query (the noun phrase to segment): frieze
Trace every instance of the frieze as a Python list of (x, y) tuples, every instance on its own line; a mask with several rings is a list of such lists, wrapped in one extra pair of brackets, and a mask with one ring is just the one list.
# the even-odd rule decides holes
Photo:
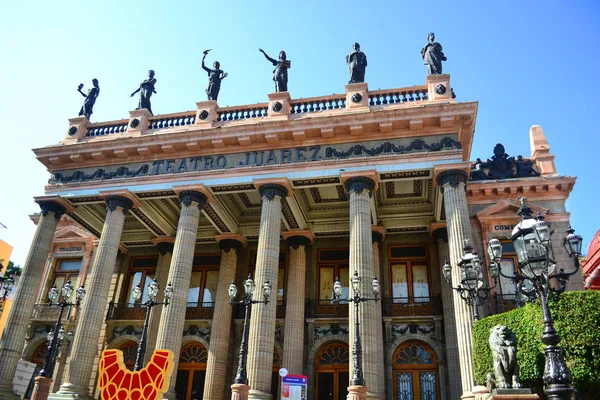
[(391, 331), (392, 341), (406, 334), (406, 333), (415, 334), (419, 333), (425, 335), (429, 335), (431, 339), (436, 339), (435, 332), (435, 324), (422, 325), (414, 323), (398, 325), (391, 325)]
[(132, 325), (128, 325), (126, 326), (118, 326), (113, 328), (111, 339), (108, 341), (110, 342), (117, 338), (121, 336), (128, 335), (137, 336), (141, 336), (143, 328), (141, 327), (135, 327)]
[(342, 334), (347, 335), (349, 334), (348, 325), (344, 324), (343, 325), (337, 324), (332, 324), (328, 325), (314, 325), (314, 339), (315, 341), (320, 338), (325, 336), (336, 335)]
[(163, 191), (158, 191), (146, 192), (136, 193), (136, 196), (141, 199), (146, 199), (159, 198), (170, 197), (175, 195), (175, 192), (171, 190), (167, 190)]
[(311, 186), (317, 185), (336, 184), (340, 183), (340, 181), (338, 177), (331, 177), (327, 178), (318, 178), (308, 179), (294, 180), (292, 184), (296, 187)]
[(425, 178), (429, 178), (431, 173), (427, 170), (420, 170), (418, 171), (406, 171), (390, 173), (382, 173), (380, 176), (380, 180), (394, 180), (406, 178), (419, 178), (417, 177)]
[(211, 187), (211, 190), (215, 193), (234, 192), (251, 190), (255, 190), (255, 186), (252, 184), (245, 184), (241, 185), (228, 185)]
[(53, 172), (49, 184), (64, 184), (74, 182), (84, 182), (106, 180), (122, 178), (131, 178), (193, 172), (198, 172), (246, 167), (312, 162), (328, 160), (345, 159), (356, 157), (368, 157), (384, 155), (395, 155), (418, 152), (431, 152), (447, 150), (458, 150), (462, 148), (460, 142), (455, 140), (456, 135), (445, 137), (438, 141), (436, 137), (430, 137), (415, 139), (398, 139), (393, 142), (372, 141), (355, 144), (339, 144), (334, 147), (330, 146), (326, 147), (318, 145), (292, 148), (206, 156), (159, 160), (143, 163), (128, 164), (119, 166), (112, 170), (108, 167), (82, 170), (65, 170)]
[(183, 336), (189, 336), (187, 335), (195, 336), (199, 337), (203, 339), (207, 342), (210, 343), (211, 330), (210, 327), (203, 327), (201, 328), (195, 325), (192, 325), (185, 327), (183, 332)]

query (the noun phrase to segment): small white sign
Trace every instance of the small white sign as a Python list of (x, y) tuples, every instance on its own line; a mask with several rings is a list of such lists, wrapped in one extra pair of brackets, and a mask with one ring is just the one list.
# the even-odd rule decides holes
[(23, 398), (26, 392), (31, 380), (33, 374), (36, 368), (36, 365), (37, 364), (20, 359), (18, 362), (16, 371), (13, 380), (13, 392), (20, 396)]
[(288, 370), (285, 368), (281, 368), (279, 371), (279, 375), (282, 377), (284, 377), (288, 375)]

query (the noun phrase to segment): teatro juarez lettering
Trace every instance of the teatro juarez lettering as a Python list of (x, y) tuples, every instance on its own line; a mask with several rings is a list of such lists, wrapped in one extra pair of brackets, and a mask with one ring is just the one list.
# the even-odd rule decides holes
[(283, 164), (314, 162), (324, 160), (385, 156), (419, 152), (430, 152), (454, 150), (461, 149), (461, 144), (456, 139), (456, 135), (450, 135), (440, 140), (436, 137), (428, 137), (416, 139), (401, 139), (393, 141), (372, 141), (355, 144), (349, 143), (336, 145), (336, 147), (315, 145), (311, 146), (215, 155), (157, 160), (145, 163), (134, 163), (113, 167), (77, 170), (65, 170), (53, 172), (49, 183), (53, 184), (136, 177), (204, 171)]

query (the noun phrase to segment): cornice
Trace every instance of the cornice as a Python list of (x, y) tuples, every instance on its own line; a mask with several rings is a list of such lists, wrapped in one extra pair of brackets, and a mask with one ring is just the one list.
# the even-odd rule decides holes
[(484, 204), (509, 198), (519, 196), (524, 196), (533, 201), (540, 200), (566, 200), (569, 196), (576, 182), (576, 177), (551, 177), (551, 178), (540, 176), (541, 177), (523, 178), (505, 180), (468, 182), (466, 189), (467, 200), (469, 204)]

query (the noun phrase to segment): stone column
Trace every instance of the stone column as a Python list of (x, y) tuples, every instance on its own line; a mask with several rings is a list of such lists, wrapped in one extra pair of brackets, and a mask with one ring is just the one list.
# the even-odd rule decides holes
[[(444, 318), (445, 347), (448, 369), (448, 383), (447, 398), (452, 399), (459, 399), (462, 394), (461, 374), (459, 369), (454, 367), (460, 365), (454, 312), (453, 295), (453, 291), (446, 282), (441, 282), (442, 301)], [(446, 228), (440, 228), (431, 233), (437, 241), (439, 269), (443, 266), (444, 260), (450, 260), (448, 245), (448, 237)]]
[(96, 255), (86, 280), (86, 289), (87, 293), (80, 306), (80, 312), (71, 350), (71, 358), (64, 382), (57, 393), (62, 398), (80, 399), (89, 397), (89, 391), (90, 379), (95, 360), (98, 353), (98, 344), (105, 317), (106, 304), (116, 260), (125, 219), (125, 215), (133, 206), (133, 201), (126, 197), (111, 195), (106, 198), (107, 213)]
[(288, 191), (286, 187), (277, 184), (265, 183), (259, 189), (262, 202), (262, 206), (255, 275), (254, 279), (256, 283), (255, 300), (262, 300), (262, 287), (267, 279), (275, 287), (271, 300), (268, 304), (257, 304), (253, 307), (250, 322), (247, 367), (248, 382), (251, 389), (249, 393), (249, 399), (271, 399), (271, 384), (276, 315), (276, 290), (278, 279), (281, 221), (282, 217), (281, 204), (281, 199), (287, 195)]
[(58, 221), (67, 208), (58, 202), (40, 201), (41, 214), (23, 270), (14, 293), (13, 304), (8, 314), (3, 334), (0, 340), (0, 358), (2, 365), (0, 369), (0, 399), (20, 398), (12, 393), (12, 380), (23, 349), (28, 328), (34, 308), (39, 287), (42, 281), (45, 265)]
[[(155, 278), (159, 285), (160, 289), (156, 299), (157, 302), (164, 302), (164, 290), (168, 282), (168, 278), (174, 245), (175, 238), (159, 238), (152, 241), (157, 247), (159, 255), (156, 269)], [(160, 320), (164, 306), (157, 306), (152, 308), (147, 333), (146, 350), (144, 360), (144, 366), (149, 362), (156, 347), (157, 336), (160, 325)]]
[(215, 304), (211, 328), (211, 339), (209, 345), (205, 384), (203, 398), (210, 400), (223, 400), (225, 391), (228, 355), (231, 327), (232, 307), (229, 303), (228, 287), (235, 277), (238, 253), (246, 244), (246, 240), (240, 235), (221, 235), (217, 237), (221, 250), (221, 257)]
[[(455, 287), (460, 281), (460, 271), (456, 266), (462, 255), (465, 239), (471, 240), (471, 230), (468, 206), (465, 192), (468, 175), (464, 170), (454, 169), (441, 172), (437, 177), (437, 181), (444, 196), (445, 209), (449, 242), (449, 261), (452, 266), (452, 280)], [(458, 346), (458, 352), (463, 396), (470, 393), (474, 385), (474, 373), (472, 363), (472, 327), (473, 323), (472, 310), (457, 292), (453, 291), (453, 299), (455, 323), (455, 329)]]
[[(344, 181), (345, 188), (349, 194), (350, 212), (350, 243), (349, 270), (350, 280), (356, 271), (361, 278), (360, 290), (362, 297), (373, 297), (372, 287), (373, 271), (373, 255), (371, 225), (371, 209), (370, 202), (377, 183), (372, 179), (362, 176), (353, 176)], [(377, 372), (381, 361), (378, 357), (377, 340), (377, 307), (375, 302), (370, 301), (359, 304), (359, 331), (362, 349), (362, 370), (368, 399), (379, 399), (379, 393), (372, 390), (378, 387), (379, 378)], [(351, 302), (349, 306), (349, 329), (350, 347), (354, 346), (355, 316), (355, 305)], [(352, 351), (350, 359), (350, 380), (354, 373), (354, 356)], [(353, 297), (353, 292), (350, 288), (350, 296)]]
[[(382, 303), (379, 302), (375, 304), (376, 310), (376, 322), (377, 358), (379, 361), (377, 364), (377, 386), (371, 385), (370, 390), (374, 393), (378, 393), (381, 399), (385, 399), (385, 367), (384, 363), (385, 359), (384, 348), (383, 327), (382, 316)], [(372, 235), (373, 273), (381, 282), (380, 245), (384, 239), (384, 233), (385, 231), (383, 227), (373, 227)]]
[(311, 243), (312, 236), (309, 231), (288, 231), (286, 241), (289, 246), (289, 259), (287, 283), (285, 324), (283, 354), (282, 366), (288, 370), (290, 374), (302, 374), (303, 370), (304, 330), (305, 287), (306, 271), (306, 249)]
[(173, 293), (170, 305), (163, 307), (156, 344), (156, 348), (164, 350), (170, 350), (176, 355), (174, 359), (174, 372), (171, 377), (170, 387), (162, 397), (168, 399), (175, 399), (175, 386), (182, 336), (184, 328), (189, 285), (191, 277), (200, 212), (207, 202), (207, 196), (199, 191), (185, 190), (178, 193), (181, 201), (181, 211), (178, 224), (170, 269), (167, 281), (173, 285)]

